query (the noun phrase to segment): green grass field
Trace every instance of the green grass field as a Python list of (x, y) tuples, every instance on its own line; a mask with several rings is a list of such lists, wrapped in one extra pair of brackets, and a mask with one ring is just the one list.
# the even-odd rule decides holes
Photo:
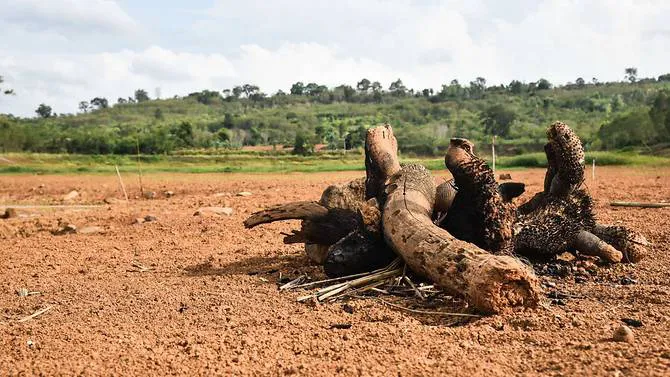
[[(320, 172), (364, 170), (363, 156), (359, 153), (337, 154), (328, 154), (309, 156), (300, 156), (237, 152), (228, 154), (214, 155), (149, 155), (141, 156), (140, 163), (142, 171), (146, 173), (167, 172), (190, 173), (235, 173), (296, 172)], [(121, 171), (136, 171), (138, 167), (137, 157), (133, 156), (41, 154), (15, 153), (0, 156), (0, 174), (63, 174), (114, 173), (116, 164)], [(629, 152), (594, 152), (586, 154), (586, 162), (590, 165), (594, 157), (598, 166), (611, 165), (623, 165), (670, 166), (670, 158), (645, 155)], [(546, 167), (546, 158), (543, 153), (531, 153), (514, 156), (503, 156), (498, 158), (496, 164), (498, 168)], [(443, 158), (406, 158), (400, 157), (403, 163), (420, 163), (432, 170), (444, 170)]]

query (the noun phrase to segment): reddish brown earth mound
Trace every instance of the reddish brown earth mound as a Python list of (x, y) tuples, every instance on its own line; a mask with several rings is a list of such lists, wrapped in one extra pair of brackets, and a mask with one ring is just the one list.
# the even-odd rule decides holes
[[(372, 298), (311, 306), (294, 301), (303, 291), (278, 292), (279, 276), (293, 278), (305, 272), (314, 278), (324, 277), (319, 268), (310, 265), (301, 245), (284, 245), (280, 233), (295, 228), (297, 223), (272, 224), (246, 231), (241, 222), (252, 212), (276, 203), (318, 199), (326, 185), (345, 182), (363, 173), (247, 175), (151, 175), (144, 178), (145, 187), (157, 194), (155, 199), (134, 199), (129, 203), (103, 203), (106, 197), (122, 198), (115, 176), (0, 176), (0, 204), (63, 204), (62, 197), (76, 189), (80, 194), (66, 205), (97, 204), (101, 207), (57, 209), (17, 208), (17, 216), (0, 221), (0, 375), (101, 375), (151, 375), (184, 374), (329, 376), (334, 375), (475, 375), (498, 376), (521, 375), (608, 375), (643, 376), (670, 375), (670, 209), (610, 208), (609, 200), (654, 201), (670, 200), (670, 168), (600, 168), (596, 183), (587, 178), (586, 186), (595, 199), (599, 223), (624, 224), (640, 231), (654, 244), (650, 256), (638, 264), (619, 264), (591, 269), (592, 261), (577, 262), (574, 269), (553, 263), (540, 274), (547, 293), (554, 293), (542, 308), (489, 317), (452, 327), (453, 318), (403, 312)], [(543, 188), (544, 170), (510, 171), (514, 180), (528, 183), (525, 200)], [(614, 332), (623, 324), (626, 318), (635, 338), (632, 343), (611, 341)], [(200, 207), (230, 206), (235, 213), (193, 215)], [(70, 223), (91, 233), (51, 234)], [(23, 323), (18, 320), (47, 307), (52, 309)], [(138, 186), (125, 177), (131, 196), (139, 195)], [(22, 297), (16, 292), (23, 288), (40, 293)], [(149, 215), (156, 216), (156, 221), (134, 222)], [(251, 192), (252, 196), (236, 196), (241, 191)], [(163, 192), (174, 191), (169, 199)]]

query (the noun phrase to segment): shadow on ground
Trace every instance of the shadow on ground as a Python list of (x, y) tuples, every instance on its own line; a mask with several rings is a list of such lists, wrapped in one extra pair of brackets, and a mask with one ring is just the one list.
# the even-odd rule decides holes
[(303, 274), (307, 274), (319, 278), (324, 277), (320, 267), (312, 264), (306, 255), (288, 255), (284, 256), (260, 257), (249, 258), (233, 262), (220, 266), (215, 266), (212, 259), (185, 268), (186, 275), (191, 276), (202, 276), (217, 275), (221, 276), (240, 275), (252, 275), (275, 274), (280, 272), (285, 276), (295, 276)]

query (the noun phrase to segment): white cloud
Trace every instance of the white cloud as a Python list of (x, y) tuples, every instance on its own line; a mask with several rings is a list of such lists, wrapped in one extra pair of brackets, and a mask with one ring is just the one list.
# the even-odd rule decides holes
[[(0, 72), (17, 91), (17, 97), (0, 98), (0, 111), (30, 116), (40, 102), (49, 103), (57, 111), (75, 111), (78, 101), (104, 95), (112, 100), (120, 96), (127, 96), (140, 87), (152, 93), (154, 87), (161, 87), (163, 96), (182, 95), (201, 89), (220, 90), (244, 83), (254, 83), (270, 94), (278, 89), (288, 90), (294, 81), (316, 82), (332, 86), (344, 83), (353, 85), (363, 77), (381, 82), (385, 87), (399, 77), (411, 88), (438, 87), (454, 78), (466, 83), (481, 75), (491, 84), (508, 83), (514, 79), (533, 81), (543, 77), (558, 83), (574, 81), (577, 77), (622, 80), (624, 67), (637, 66), (641, 76), (654, 76), (668, 72), (670, 29), (665, 21), (670, 17), (670, 2), (662, 0), (623, 0), (614, 5), (608, 0), (517, 0), (502, 3), (496, 0), (387, 0), (325, 2), (314, 0), (273, 1), (251, 0), (243, 1), (219, 0), (213, 8), (202, 12), (193, 25), (179, 23), (173, 19), (165, 21), (174, 26), (174, 37), (162, 34), (162, 43), (133, 45), (137, 38), (98, 37), (82, 42), (88, 28), (97, 31), (104, 30), (121, 35), (140, 24), (114, 2), (101, 0), (78, 1), (74, 0), (10, 0), (9, 11), (0, 16), (0, 23), (12, 38), (0, 38)], [(142, 24), (151, 30), (152, 25), (145, 20)]]
[(152, 94), (154, 89), (160, 87), (163, 96), (184, 95), (191, 91), (209, 88), (221, 90), (235, 74), (232, 64), (225, 57), (215, 54), (200, 54), (178, 53), (155, 46), (138, 52), (128, 50), (112, 53), (46, 55), (36, 54), (23, 54), (10, 58), (0, 59), (0, 72), (11, 72), (5, 78), (8, 86), (15, 90), (16, 96), (0, 98), (0, 113), (7, 112), (23, 115), (32, 115), (38, 104), (42, 102), (49, 104), (57, 112), (76, 112), (78, 101), (89, 100), (97, 96), (107, 97), (110, 101), (115, 102), (116, 98), (132, 96), (135, 89), (142, 88)]
[(18, 24), (32, 30), (43, 31), (69, 32), (73, 31), (87, 33), (95, 31), (100, 32), (113, 32), (132, 33), (137, 31), (139, 25), (114, 1), (108, 0), (5, 0), (0, 18), (8, 23)]

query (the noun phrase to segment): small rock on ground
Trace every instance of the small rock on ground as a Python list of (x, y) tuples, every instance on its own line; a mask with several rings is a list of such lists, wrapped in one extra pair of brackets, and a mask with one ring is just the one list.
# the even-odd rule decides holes
[(617, 342), (622, 342), (633, 343), (634, 341), (634, 336), (633, 332), (629, 327), (625, 325), (621, 325), (620, 327), (616, 329), (613, 335), (613, 340)]
[(194, 215), (200, 216), (212, 214), (223, 216), (228, 216), (232, 215), (234, 211), (232, 208), (228, 207), (201, 207), (196, 211)]
[(6, 208), (3, 214), (0, 214), (0, 219), (7, 219), (14, 218), (18, 216), (16, 210), (13, 208)]
[(152, 199), (156, 198), (156, 192), (152, 191), (146, 191), (143, 193), (143, 197), (146, 199)]
[(73, 200), (79, 196), (79, 192), (75, 190), (73, 190), (71, 191), (63, 197), (63, 201), (69, 201)]
[(144, 221), (149, 222), (157, 221), (158, 220), (156, 216), (151, 214), (144, 216)]
[(65, 225), (61, 227), (57, 230), (53, 232), (53, 234), (58, 235), (71, 234), (76, 232), (77, 231), (77, 227), (73, 224), (65, 224)]
[(174, 191), (165, 191), (164, 194), (167, 198), (169, 198), (175, 195)]
[(237, 196), (243, 196), (241, 197), (251, 196), (252, 194), (253, 193), (246, 191), (241, 192), (237, 193)]

